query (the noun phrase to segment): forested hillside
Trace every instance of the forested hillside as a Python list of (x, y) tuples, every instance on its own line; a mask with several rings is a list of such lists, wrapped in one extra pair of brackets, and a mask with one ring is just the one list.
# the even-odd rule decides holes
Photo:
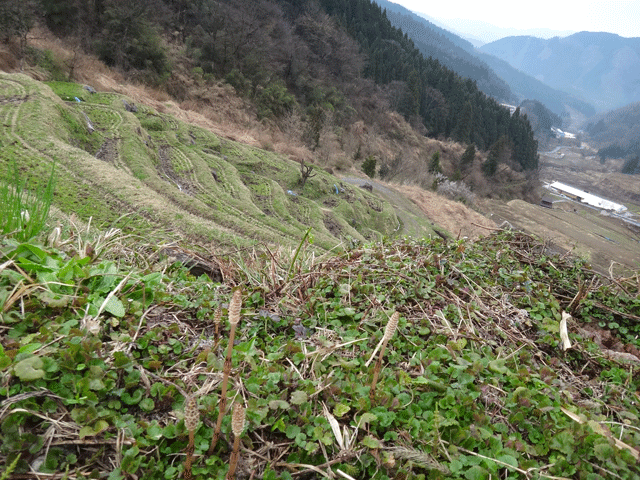
[(404, 116), (420, 115), (432, 135), (444, 135), (461, 142), (472, 142), (482, 149), (486, 149), (505, 135), (513, 144), (514, 157), (524, 169), (535, 169), (537, 165), (537, 145), (528, 121), (524, 118), (516, 116), (510, 117), (509, 112), (479, 90), (473, 81), (461, 78), (432, 58), (424, 58), (407, 35), (392, 26), (380, 7), (365, 0), (350, 1), (322, 0), (328, 13), (339, 18), (353, 37), (357, 39), (369, 58), (364, 70), (365, 76), (372, 78), (378, 83), (387, 84), (394, 81), (403, 82), (399, 95), (398, 109)]
[(425, 57), (431, 57), (438, 60), (446, 67), (460, 75), (474, 80), (482, 91), (496, 99), (508, 103), (513, 103), (517, 101), (510, 88), (504, 80), (496, 75), (488, 65), (469, 52), (473, 50), (472, 44), (412, 13), (404, 7), (385, 0), (379, 0), (375, 2), (386, 11), (386, 15), (394, 26), (400, 29), (412, 39), (419, 50)]
[[(487, 150), (504, 136), (507, 140), (514, 160), (521, 168), (533, 170), (537, 167), (537, 146), (529, 124), (524, 117), (510, 117), (508, 112), (479, 90), (473, 81), (461, 78), (435, 60), (425, 58), (405, 33), (392, 26), (380, 7), (365, 0), (336, 0), (310, 1), (262, 0), (249, 4), (239, 1), (133, 0), (129, 2), (72, 0), (31, 2), (8, 0), (4, 8), (17, 10), (25, 17), (42, 17), (52, 29), (60, 34), (77, 38), (84, 49), (97, 53), (103, 61), (143, 81), (161, 85), (176, 99), (189, 97), (181, 73), (225, 80), (255, 105), (259, 118), (280, 121), (293, 111), (301, 111), (307, 144), (318, 147), (320, 131), (330, 119), (339, 127), (370, 116), (366, 112), (390, 106), (406, 118), (424, 125), (428, 136), (450, 138)], [(6, 15), (3, 20), (7, 34), (20, 35), (20, 26), (12, 22), (16, 15)], [(385, 103), (374, 103), (381, 98)]]
[(474, 79), (481, 90), (497, 99), (503, 99), (509, 103), (517, 104), (524, 99), (537, 100), (558, 115), (569, 116), (567, 106), (577, 110), (587, 116), (595, 114), (595, 108), (587, 102), (560, 90), (554, 89), (533, 77), (514, 68), (505, 61), (477, 49), (468, 41), (436, 25), (401, 6), (386, 0), (380, 0), (376, 2), (387, 11), (387, 15), (394, 26), (402, 29), (414, 42), (423, 55), (437, 59), (447, 67), (462, 76)]

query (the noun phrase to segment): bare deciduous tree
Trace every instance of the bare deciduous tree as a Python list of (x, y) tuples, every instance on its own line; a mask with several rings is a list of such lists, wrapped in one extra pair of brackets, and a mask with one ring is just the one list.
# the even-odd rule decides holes
[(312, 173), (313, 169), (313, 165), (306, 165), (304, 161), (305, 160), (300, 160), (301, 183), (301, 189), (304, 189), (304, 187), (308, 179), (317, 175), (317, 171), (316, 173)]

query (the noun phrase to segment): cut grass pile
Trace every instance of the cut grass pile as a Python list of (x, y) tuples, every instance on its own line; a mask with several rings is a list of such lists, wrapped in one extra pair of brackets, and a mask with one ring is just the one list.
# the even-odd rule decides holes
[(178, 266), (155, 265), (153, 248), (143, 244), (126, 245), (113, 230), (90, 241), (98, 253), (89, 258), (81, 231), (55, 249), (6, 239), (0, 242), (0, 438), (0, 458), (6, 478), (22, 478), (33, 470), (56, 477), (125, 479), (234, 478), (290, 479), (299, 478), (436, 479), (535, 478), (635, 479), (639, 476), (640, 414), (638, 277), (610, 279), (593, 272), (583, 263), (551, 254), (545, 243), (524, 234), (503, 231), (472, 243), (435, 240), (396, 240), (350, 248), (340, 255), (315, 259), (301, 249), (291, 258), (260, 251), (210, 259), (224, 274), (224, 283), (194, 277)]

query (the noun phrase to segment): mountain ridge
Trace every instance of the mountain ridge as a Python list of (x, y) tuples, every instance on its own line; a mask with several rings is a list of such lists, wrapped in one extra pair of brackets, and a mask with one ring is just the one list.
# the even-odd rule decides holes
[(504, 38), (481, 47), (480, 51), (497, 57), (507, 62), (513, 67), (546, 83), (552, 87), (573, 94), (594, 104), (599, 111), (610, 110), (640, 100), (640, 37), (628, 38), (606, 32), (590, 32), (584, 31), (562, 38), (556, 37), (547, 40), (529, 36), (517, 36)]
[[(388, 0), (380, 0), (375, 2), (387, 10), (387, 15), (394, 26), (406, 32), (423, 54), (432, 56), (460, 74), (465, 75), (477, 82), (479, 87), (488, 94), (496, 94), (508, 102), (516, 103), (528, 99), (540, 101), (557, 115), (568, 116), (565, 104), (588, 116), (594, 115), (595, 111), (592, 105), (563, 91), (551, 87), (527, 74), (519, 71), (497, 57), (489, 55), (478, 49), (470, 42), (449, 31), (434, 24), (424, 17)], [(507, 89), (501, 87), (506, 84)]]

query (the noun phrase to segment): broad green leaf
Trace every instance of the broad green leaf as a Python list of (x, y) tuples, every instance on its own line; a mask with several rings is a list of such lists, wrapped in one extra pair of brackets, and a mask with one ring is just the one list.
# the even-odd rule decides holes
[(339, 403), (334, 407), (333, 411), (333, 415), (338, 418), (340, 418), (344, 416), (350, 409), (350, 407), (344, 404), (340, 403)]
[(34, 352), (42, 347), (42, 343), (30, 343), (31, 341), (36, 335), (33, 335), (28, 338), (23, 339), (28, 343), (23, 345), (19, 350), (19, 353), (30, 353)]
[(486, 470), (478, 466), (474, 466), (467, 470), (464, 475), (467, 480), (484, 480), (488, 478)]
[(300, 405), (304, 403), (308, 400), (308, 396), (306, 392), (298, 390), (291, 393), (291, 397), (290, 400), (292, 404), (296, 405)]
[(62, 296), (54, 294), (53, 295), (49, 292), (43, 292), (37, 296), (42, 302), (52, 308), (63, 308), (67, 306), (71, 300), (71, 296)]
[(381, 427), (389, 427), (396, 417), (396, 413), (388, 411), (382, 407), (377, 407), (374, 411), (375, 414)]
[(163, 428), (156, 422), (158, 421), (155, 421), (149, 425), (147, 429), (147, 436), (153, 440), (156, 441), (163, 437)]
[(269, 407), (274, 410), (279, 409), (287, 409), (291, 406), (290, 405), (289, 403), (283, 400), (273, 400), (269, 402)]
[(142, 389), (136, 389), (133, 393), (133, 395), (129, 394), (129, 392), (125, 392), (123, 393), (121, 398), (124, 403), (128, 405), (133, 405), (139, 403), (142, 398), (143, 393)]
[(295, 425), (288, 425), (285, 432), (286, 436), (290, 439), (293, 439), (299, 434), (301, 430), (299, 426)]
[(505, 374), (508, 370), (508, 369), (505, 365), (506, 360), (504, 359), (497, 359), (490, 362), (489, 362), (488, 366), (489, 370), (496, 373), (500, 373)]
[(497, 460), (516, 468), (518, 467), (518, 462), (516, 458), (511, 455), (504, 454), (497, 457)]
[(272, 431), (276, 431), (277, 430), (281, 432), (285, 432), (286, 428), (283, 418), (278, 418), (278, 419), (274, 424), (272, 428)]
[(89, 426), (85, 426), (81, 428), (79, 432), (79, 439), (82, 439), (88, 436), (90, 436), (94, 435), (93, 428)]
[(371, 436), (372, 435), (367, 435), (362, 439), (361, 444), (369, 448), (376, 449), (377, 449), (381, 447), (381, 442), (377, 439)]
[(456, 459), (452, 459), (452, 460), (449, 465), (449, 470), (450, 468), (451, 473), (455, 473), (459, 471), (463, 468), (463, 464), (460, 460)]
[(164, 427), (162, 431), (164, 437), (170, 439), (172, 439), (176, 437), (177, 433), (175, 424), (171, 423)]
[(124, 306), (120, 300), (112, 295), (106, 303), (104, 310), (109, 313), (117, 317), (123, 317), (125, 314), (125, 310)]
[(105, 386), (101, 379), (97, 378), (91, 378), (89, 381), (89, 389), (95, 391), (101, 391), (105, 389)]
[(550, 448), (557, 450), (567, 455), (573, 451), (574, 439), (570, 432), (565, 431), (561, 431), (552, 437), (550, 444)]
[(318, 450), (319, 448), (319, 444), (316, 442), (307, 442), (304, 448), (308, 454), (312, 454)]
[(44, 364), (41, 358), (37, 356), (34, 356), (23, 359), (14, 366), (14, 374), (23, 381), (29, 381), (38, 379), (44, 377), (45, 372), (42, 368)]
[(369, 424), (373, 421), (377, 420), (377, 416), (375, 414), (368, 412), (364, 412), (361, 416), (359, 420), (359, 424), (357, 424), (361, 427), (363, 427)]
[(148, 412), (153, 411), (155, 405), (153, 400), (149, 398), (145, 398), (140, 401), (139, 406), (143, 411), (147, 411)]
[(15, 257), (24, 257), (28, 256), (31, 257), (35, 256), (39, 261), (44, 261), (48, 255), (45, 251), (38, 247), (29, 243), (25, 243), (18, 246), (15, 251)]
[(79, 438), (82, 439), (88, 436), (93, 436), (97, 435), (108, 428), (109, 424), (104, 420), (99, 420), (92, 426), (86, 426), (81, 428), (79, 434)]

